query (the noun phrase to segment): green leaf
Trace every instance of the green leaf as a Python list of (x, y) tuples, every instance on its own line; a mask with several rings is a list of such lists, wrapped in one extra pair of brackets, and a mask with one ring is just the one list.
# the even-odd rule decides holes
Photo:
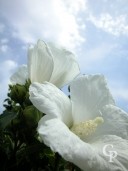
[(5, 128), (11, 121), (13, 119), (17, 116), (17, 113), (5, 111), (4, 113), (0, 115), (0, 129), (5, 129)]

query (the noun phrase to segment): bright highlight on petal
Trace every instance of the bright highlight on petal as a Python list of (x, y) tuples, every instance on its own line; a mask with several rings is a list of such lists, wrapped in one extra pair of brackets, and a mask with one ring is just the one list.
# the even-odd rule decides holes
[[(27, 73), (27, 78), (29, 78), (32, 83), (35, 82), (43, 83), (44, 81), (48, 81), (54, 84), (58, 87), (62, 87), (63, 86), (74, 79), (80, 72), (79, 66), (75, 58), (75, 55), (71, 52), (63, 48), (58, 46), (51, 43), (47, 44), (44, 41), (40, 40), (39, 40), (36, 45), (33, 45), (29, 47), (28, 52), (28, 58)], [(24, 72), (25, 74), (26, 70), (21, 72), (21, 69), (18, 69), (20, 70), (13, 75), (11, 80), (16, 83), (21, 84), (25, 84), (26, 78), (26, 77), (24, 77)]]
[(54, 84), (58, 87), (62, 87), (63, 85), (68, 83), (69, 82), (74, 78), (80, 73), (80, 71), (78, 63), (75, 58), (75, 55), (73, 53), (62, 47), (60, 47), (54, 44), (50, 43), (48, 44), (52, 54), (54, 62), (54, 67), (53, 72), (51, 77), (50, 82)]
[(45, 81), (49, 81), (51, 77), (53, 70), (53, 58), (48, 46), (47, 45), (46, 43), (40, 40), (36, 43), (38, 44), (34, 46), (35, 47), (29, 49), (28, 52), (28, 65), (29, 77), (31, 81), (32, 82), (36, 82), (43, 83)]
[(89, 75), (81, 76), (76, 79), (71, 83), (70, 88), (71, 94), (71, 98), (73, 114), (74, 123), (76, 123), (76, 124), (83, 121), (93, 119), (98, 116), (102, 115), (101, 114), (100, 109), (101, 111), (102, 107), (108, 104), (115, 104), (112, 96), (108, 88), (107, 83), (103, 75), (98, 74), (96, 75)]
[(60, 90), (57, 87), (50, 83), (46, 82), (44, 82), (44, 84), (37, 83), (33, 83), (31, 84), (29, 89), (30, 99), (34, 106), (36, 106), (37, 109), (44, 113), (48, 115), (53, 115), (53, 116), (58, 118), (64, 122), (67, 126), (71, 126), (72, 122), (72, 118), (71, 111), (72, 113), (71, 107), (71, 103), (69, 98)]

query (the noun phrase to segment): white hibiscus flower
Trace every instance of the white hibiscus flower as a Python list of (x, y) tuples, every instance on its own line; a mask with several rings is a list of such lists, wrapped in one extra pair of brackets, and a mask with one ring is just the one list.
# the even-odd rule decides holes
[(26, 65), (21, 66), (17, 72), (13, 74), (11, 78), (11, 82), (14, 84), (18, 83), (19, 84), (24, 85), (27, 79), (29, 78), (31, 81), (32, 82), (36, 82), (43, 83), (44, 81), (48, 81), (54, 84), (58, 87), (60, 87), (67, 83), (76, 77), (79, 73), (80, 72), (79, 69), (78, 63), (76, 62), (74, 54), (67, 50), (61, 47), (59, 47), (51, 43), (47, 44), (41, 40), (40, 39), (34, 47), (30, 47), (28, 51), (28, 63), (27, 67)]
[[(30, 99), (32, 102), (38, 109), (46, 114), (39, 122), (38, 127), (38, 132), (41, 138), (47, 146), (49, 146), (54, 152), (58, 152), (64, 159), (73, 163), (83, 170), (86, 171), (128, 171), (128, 115), (122, 110), (114, 105), (114, 101), (107, 87), (104, 77), (101, 75), (91, 75), (87, 76), (82, 76), (76, 79), (71, 83), (70, 88), (70, 99), (61, 91), (52, 84), (47, 82), (43, 84), (33, 83), (30, 88)], [(110, 150), (117, 151), (117, 156), (113, 158), (113, 162), (109, 162), (109, 157), (111, 156), (106, 156), (103, 152), (104, 146), (109, 144), (113, 145), (113, 149), (106, 148), (108, 155)]]

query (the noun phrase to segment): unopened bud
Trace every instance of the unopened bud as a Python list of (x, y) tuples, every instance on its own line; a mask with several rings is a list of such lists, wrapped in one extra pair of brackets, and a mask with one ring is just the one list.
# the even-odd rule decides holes
[(32, 104), (31, 106), (28, 106), (24, 109), (23, 114), (23, 115), (25, 119), (26, 124), (30, 127), (32, 127), (36, 126), (42, 115), (40, 111), (38, 111)]
[(13, 86), (12, 85), (10, 95), (11, 99), (17, 103), (21, 103), (19, 104), (23, 103), (23, 102), (25, 98), (26, 93), (27, 91), (24, 85), (20, 85), (18, 84)]

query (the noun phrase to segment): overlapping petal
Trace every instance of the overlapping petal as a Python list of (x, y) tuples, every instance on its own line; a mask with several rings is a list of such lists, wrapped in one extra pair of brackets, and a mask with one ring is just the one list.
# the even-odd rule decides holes
[(114, 101), (110, 92), (107, 86), (107, 84), (103, 75), (87, 75), (83, 76), (82, 76), (76, 79), (72, 82), (70, 87), (71, 95), (73, 119), (74, 119), (74, 123), (76, 123), (87, 120), (92, 119), (93, 119), (96, 117), (101, 115), (100, 111), (102, 108), (104, 106), (108, 104), (114, 104)]
[(69, 82), (79, 74), (80, 72), (79, 66), (75, 58), (75, 55), (71, 52), (63, 48), (51, 43), (48, 43), (49, 47), (51, 50), (53, 56), (54, 64), (54, 68), (51, 79), (50, 78), (50, 82), (54, 84), (58, 87), (62, 87), (63, 85), (68, 83)]
[(108, 162), (103, 159), (95, 150), (92, 146), (84, 142), (78, 137), (70, 131), (68, 127), (60, 120), (57, 118), (52, 117), (48, 115), (47, 115), (41, 119), (39, 123), (38, 130), (38, 132), (40, 136), (44, 141), (45, 144), (51, 148), (54, 152), (58, 152), (64, 159), (73, 163), (85, 171), (93, 171), (91, 170), (100, 171), (111, 171), (111, 169), (109, 170), (110, 167)]
[(53, 70), (54, 65), (53, 62), (53, 58), (49, 48), (46, 43), (40, 40), (39, 40), (36, 45), (32, 48), (31, 47), (28, 51), (28, 65), (29, 77), (31, 81), (32, 82), (36, 82), (43, 83), (45, 81), (49, 81), (51, 77)]
[[(97, 154), (98, 154), (105, 160), (109, 163), (109, 165), (108, 170), (102, 169), (105, 171), (127, 171), (128, 169), (128, 140), (122, 138), (115, 135), (104, 135), (99, 138), (100, 139), (95, 139), (93, 143), (91, 143), (91, 146), (95, 149)], [(113, 155), (112, 162), (110, 162), (110, 155), (109, 157), (110, 151), (114, 151), (118, 154), (117, 155), (114, 159), (114, 157)], [(105, 147), (105, 152), (106, 154), (104, 154), (103, 150)], [(106, 153), (107, 154), (109, 155), (107, 157)], [(105, 146), (107, 145), (107, 149)]]
[(26, 81), (28, 78), (28, 69), (26, 65), (23, 65), (19, 67), (17, 71), (18, 72), (16, 72), (12, 75), (10, 79), (12, 83), (13, 84), (17, 84), (24, 85)]
[[(44, 81), (48, 81), (54, 84), (58, 87), (61, 87), (69, 82), (77, 76), (80, 72), (78, 64), (75, 58), (75, 55), (63, 48), (50, 43), (48, 46), (44, 41), (39, 40), (35, 46), (30, 46), (29, 50), (28, 48), (28, 54), (27, 77), (28, 79), (28, 76), (31, 81), (32, 82), (36, 82), (43, 83)], [(19, 73), (19, 71), (14, 74), (12, 81), (14, 82), (19, 81), (16, 83), (22, 84), (26, 81), (23, 81), (22, 77), (24, 77), (25, 70), (24, 72)], [(23, 75), (23, 76), (21, 76), (22, 73)]]
[[(58, 89), (50, 83), (41, 84), (37, 83), (32, 84), (30, 88), (30, 99), (35, 106), (40, 110), (45, 112), (46, 115), (39, 121), (38, 128), (38, 132), (41, 138), (47, 146), (49, 146), (54, 152), (58, 152), (64, 159), (73, 163), (85, 171), (118, 171), (127, 171), (128, 169), (127, 161), (128, 157), (128, 117), (126, 113), (117, 107), (113, 105), (114, 101), (107, 87), (103, 76), (99, 75), (90, 75), (88, 76), (83, 76), (74, 80), (70, 87), (71, 93), (71, 101)], [(92, 132), (92, 137), (82, 140), (70, 130), (70, 126), (72, 126), (70, 121), (74, 120), (73, 123), (89, 120), (94, 118), (101, 114), (105, 122), (98, 128), (94, 134)], [(103, 152), (103, 147), (108, 144), (113, 145), (115, 151), (117, 152), (118, 156), (114, 158), (114, 162), (109, 162), (109, 158)], [(71, 105), (73, 106), (73, 110), (71, 112)], [(106, 152), (109, 154), (109, 151)], [(70, 115), (70, 117), (67, 116)]]
[(128, 139), (128, 114), (124, 111), (118, 107), (111, 105), (107, 105), (100, 111), (102, 112), (102, 116), (104, 120), (104, 123), (98, 128), (97, 129), (94, 135), (95, 137), (98, 136), (111, 134), (112, 135), (116, 135), (125, 139)]
[(29, 91), (30, 93), (30, 100), (32, 101), (33, 105), (37, 107), (40, 111), (46, 114), (55, 116), (61, 119), (66, 125), (71, 126), (72, 121), (72, 117), (71, 104), (70, 99), (60, 90), (57, 87), (50, 83), (46, 82), (43, 83), (45, 84), (35, 83), (31, 84)]
[[(92, 141), (94, 142), (90, 142), (88, 143), (84, 142), (78, 137), (70, 131), (66, 125), (63, 122), (56, 118), (47, 115), (41, 119), (39, 123), (38, 130), (39, 133), (41, 138), (43, 139), (45, 144), (51, 148), (54, 152), (58, 152), (64, 159), (73, 163), (83, 170), (86, 171), (117, 171), (117, 170), (122, 171), (127, 171), (128, 167), (127, 163), (128, 155), (128, 140), (122, 138), (115, 135), (104, 135), (97, 139), (97, 138)], [(112, 145), (114, 149), (107, 148), (105, 149), (107, 154), (111, 154), (108, 151), (112, 150), (117, 152), (117, 157), (113, 158), (112, 159), (113, 162), (109, 162), (110, 160), (109, 155), (107, 157), (103, 152), (103, 148), (104, 150), (105, 145)]]

